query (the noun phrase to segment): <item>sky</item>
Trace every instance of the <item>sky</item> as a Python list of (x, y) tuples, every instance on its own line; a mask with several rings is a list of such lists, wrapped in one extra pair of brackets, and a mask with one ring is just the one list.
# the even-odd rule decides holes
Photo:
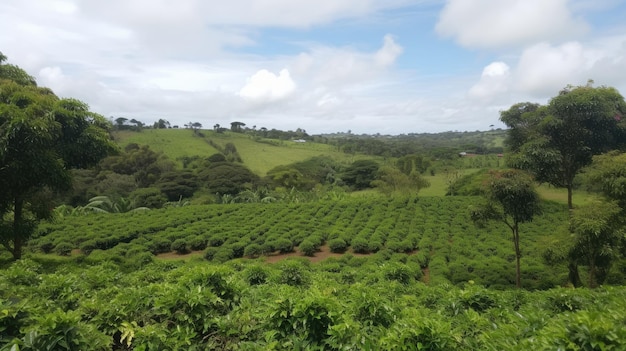
[(91, 110), (112, 119), (123, 117), (151, 124), (161, 118), (181, 127), (188, 122), (200, 122), (205, 129), (241, 121), (248, 127), (288, 130), (304, 129), (310, 134), (349, 132), (356, 134), (399, 134), (486, 130), (503, 127), (498, 114), (515, 103), (529, 101), (545, 104), (566, 85), (584, 85), (591, 78), (596, 86), (613, 86), (626, 95), (626, 2), (622, 0), (178, 0), (1, 0), (0, 5), (0, 52), (37, 79), (38, 85), (52, 88), (58, 96), (77, 98), (89, 104)]

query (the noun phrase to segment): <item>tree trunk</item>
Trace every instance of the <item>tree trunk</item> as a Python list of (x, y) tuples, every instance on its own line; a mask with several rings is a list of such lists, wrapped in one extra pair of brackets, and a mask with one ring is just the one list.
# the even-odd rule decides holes
[(574, 287), (578, 287), (582, 286), (580, 277), (579, 275), (578, 266), (575, 262), (571, 261), (568, 264), (568, 269), (569, 271), (568, 278), (570, 282)]
[(516, 286), (517, 288), (521, 288), (521, 270), (520, 265), (521, 253), (519, 243), (519, 230), (517, 222), (513, 227), (512, 232), (513, 230), (513, 238), (515, 250), (516, 262)]
[(591, 261), (589, 265), (589, 288), (596, 288), (597, 286), (596, 276), (597, 272), (597, 269), (594, 258), (593, 260), (592, 258)]
[(17, 260), (21, 259), (22, 254), (23, 234), (23, 227), (22, 223), (23, 211), (23, 200), (19, 198), (16, 198), (14, 204), (13, 232), (13, 249), (12, 251), (13, 259)]
[(570, 210), (573, 209), (572, 195), (573, 191), (573, 186), (572, 184), (568, 184), (567, 187), (567, 195), (568, 207)]

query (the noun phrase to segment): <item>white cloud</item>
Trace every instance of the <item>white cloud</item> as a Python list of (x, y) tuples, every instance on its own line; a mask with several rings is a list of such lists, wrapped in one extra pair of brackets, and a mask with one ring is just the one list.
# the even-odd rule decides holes
[(508, 87), (510, 74), (510, 68), (506, 63), (498, 61), (490, 64), (484, 68), (479, 82), (474, 85), (469, 91), (469, 97), (475, 99), (485, 101), (491, 101), (499, 95), (508, 91)]
[(561, 40), (575, 37), (585, 32), (588, 28), (586, 22), (579, 18), (574, 18), (568, 7), (570, 1), (564, 0), (448, 0), (440, 15), (436, 30), (441, 36), (453, 38), (462, 45), (468, 47), (488, 48), (507, 47), (527, 44), (537, 40)]
[(393, 64), (399, 55), (401, 55), (403, 51), (403, 48), (395, 42), (392, 36), (388, 34), (384, 38), (384, 43), (382, 48), (377, 51), (375, 55), (375, 59), (376, 63), (382, 66), (389, 66)]
[(262, 69), (249, 78), (245, 86), (239, 91), (239, 95), (247, 101), (256, 102), (274, 102), (284, 99), (293, 93), (296, 88), (296, 84), (292, 79), (288, 70), (286, 69), (281, 70), (278, 76), (271, 72), (265, 69)]
[(593, 79), (598, 84), (615, 86), (619, 89), (626, 89), (626, 34), (585, 43), (579, 42), (569, 42), (559, 45), (551, 45), (545, 42), (528, 47), (522, 53), (514, 73), (515, 77), (516, 87), (523, 92), (536, 96), (553, 95), (568, 84), (578, 85), (583, 84), (589, 79)]

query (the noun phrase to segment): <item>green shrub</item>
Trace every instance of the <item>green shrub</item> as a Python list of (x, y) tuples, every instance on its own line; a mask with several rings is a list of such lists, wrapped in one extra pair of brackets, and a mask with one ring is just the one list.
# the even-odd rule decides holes
[(273, 242), (266, 242), (262, 244), (260, 249), (261, 251), (260, 255), (267, 255), (272, 253), (277, 250), (276, 249)]
[(81, 252), (85, 254), (85, 255), (89, 255), (93, 250), (97, 249), (97, 245), (96, 241), (92, 239), (93, 240), (88, 240), (81, 243), (79, 249), (80, 247)]
[(219, 248), (215, 247), (207, 247), (204, 252), (204, 257), (206, 260), (211, 261), (214, 259), (215, 255), (219, 250)]
[(207, 246), (207, 240), (202, 236), (198, 235), (192, 237), (187, 240), (189, 245), (189, 249), (196, 251), (204, 250)]
[(257, 257), (262, 254), (262, 249), (261, 245), (254, 243), (252, 243), (245, 247), (244, 254), (244, 256), (249, 257)]
[(215, 234), (208, 239), (208, 245), (213, 247), (217, 247), (221, 246), (224, 243), (225, 239), (221, 234)]
[(185, 254), (190, 252), (187, 242), (185, 239), (176, 239), (175, 241), (171, 243), (171, 248), (170, 246), (171, 251), (174, 251), (179, 254)]
[(243, 242), (235, 242), (237, 243), (232, 243), (226, 246), (227, 248), (232, 250), (233, 254), (233, 258), (240, 258), (244, 256), (244, 252), (247, 244)]
[(331, 252), (336, 253), (344, 253), (346, 250), (348, 245), (347, 244), (344, 239), (338, 238), (334, 238), (336, 239), (331, 239), (328, 243)]
[(269, 278), (269, 274), (267, 270), (264, 266), (256, 265), (252, 265), (254, 266), (250, 266), (244, 270), (244, 275), (247, 282), (251, 285), (258, 285), (265, 284)]
[(351, 244), (353, 252), (365, 254), (370, 252), (368, 243), (366, 239), (357, 237), (353, 239)]
[(308, 239), (302, 241), (298, 247), (301, 253), (302, 252), (304, 255), (309, 256), (314, 256), (315, 252), (319, 251), (318, 250), (318, 247), (316, 243)]
[(232, 259), (235, 258), (234, 250), (228, 247), (222, 247), (218, 249), (218, 250), (214, 255), (212, 260), (219, 263), (222, 263)]
[(310, 280), (309, 273), (305, 268), (301, 262), (294, 260), (284, 260), (279, 267), (280, 271), (278, 278), (278, 283), (294, 286), (304, 286), (308, 285)]
[(389, 240), (385, 243), (385, 247), (390, 250), (394, 252), (403, 252), (403, 246), (401, 242), (395, 239), (391, 240)]
[(387, 280), (392, 280), (400, 282), (402, 284), (408, 284), (412, 281), (413, 277), (413, 273), (410, 268), (403, 264), (395, 263), (389, 263), (384, 265), (382, 269), (384, 276)]
[(274, 246), (276, 250), (283, 254), (293, 252), (294, 246), (292, 241), (288, 239), (282, 238), (278, 239), (274, 242)]
[(153, 238), (148, 244), (149, 249), (151, 253), (155, 255), (161, 253), (165, 253), (170, 252), (171, 248), (171, 242), (169, 239), (162, 237), (156, 237), (158, 238)]
[(71, 251), (74, 249), (74, 245), (68, 242), (61, 242), (56, 245), (54, 250), (56, 254), (60, 255), (61, 256), (67, 256), (71, 255)]
[(39, 248), (43, 253), (48, 254), (52, 252), (55, 246), (51, 239), (45, 238), (39, 242)]

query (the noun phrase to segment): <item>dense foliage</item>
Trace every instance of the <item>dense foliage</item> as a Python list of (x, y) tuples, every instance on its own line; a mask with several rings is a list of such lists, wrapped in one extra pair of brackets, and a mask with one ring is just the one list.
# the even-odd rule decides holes
[(2, 182), (0, 189), (0, 244), (10, 251), (15, 259), (20, 259), (23, 245), (32, 233), (38, 220), (48, 217), (53, 206), (51, 200), (52, 192), (67, 189), (72, 185), (69, 169), (90, 167), (115, 149), (108, 132), (109, 125), (103, 117), (90, 111), (85, 103), (71, 98), (59, 99), (50, 89), (37, 87), (32, 79), (21, 79), (29, 76), (15, 66), (3, 64), (5, 57), (0, 54), (0, 178)]
[(354, 350), (620, 350), (626, 348), (626, 288), (607, 287), (594, 290), (558, 288), (545, 291), (504, 291), (490, 290), (471, 282), (458, 287), (445, 283), (428, 286), (418, 280), (408, 255), (397, 255), (388, 260), (363, 258), (348, 255), (316, 265), (300, 260), (290, 260), (270, 265), (250, 260), (217, 265), (199, 261), (145, 263), (130, 270), (110, 261), (101, 262), (91, 261), (79, 265), (70, 262), (21, 260), (7, 267), (0, 277), (0, 350), (46, 350)]
[[(188, 206), (122, 214), (96, 214), (64, 217), (41, 226), (37, 237), (32, 240), (28, 248), (33, 251), (55, 252), (57, 245), (67, 244), (86, 253), (118, 261), (140, 257), (147, 252), (155, 254), (172, 251), (172, 243), (181, 238), (194, 250), (207, 250), (207, 258), (216, 261), (224, 261), (244, 256), (247, 248), (250, 256), (265, 255), (280, 251), (289, 252), (306, 240), (314, 244), (314, 251), (332, 242), (335, 251), (346, 251), (350, 253), (377, 253), (388, 256), (397, 253), (417, 253), (413, 256), (427, 269), (431, 280), (461, 283), (470, 280), (489, 287), (503, 288), (515, 286), (515, 255), (511, 249), (510, 230), (492, 222), (483, 227), (478, 227), (471, 223), (469, 207), (477, 202), (474, 197), (414, 198), (373, 198), (295, 203), (260, 203), (220, 205)], [(544, 213), (532, 222), (519, 225), (524, 234), (520, 238), (523, 270), (521, 277), (523, 286), (527, 288), (547, 288), (568, 283), (566, 264), (552, 266), (544, 264), (543, 255), (545, 246), (556, 239), (554, 233), (567, 226), (568, 213), (560, 204), (543, 203)], [(623, 281), (623, 272), (616, 268), (609, 275), (609, 281), (615, 283)]]

